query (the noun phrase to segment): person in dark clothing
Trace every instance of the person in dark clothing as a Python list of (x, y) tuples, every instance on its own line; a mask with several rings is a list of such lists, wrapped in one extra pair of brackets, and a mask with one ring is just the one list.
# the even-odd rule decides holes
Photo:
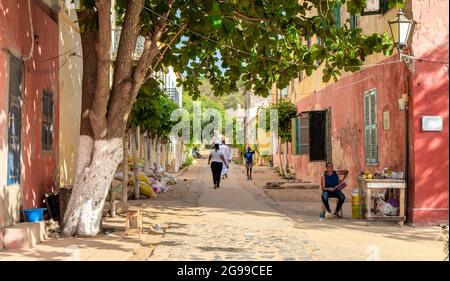
[(252, 179), (252, 174), (253, 158), (253, 154), (256, 153), (249, 148), (251, 147), (247, 147), (247, 149), (245, 153), (244, 152), (245, 163), (247, 175), (247, 179), (250, 180)]
[(222, 165), (226, 165), (227, 169), (229, 167), (227, 162), (222, 151), (219, 148), (219, 144), (215, 144), (213, 149), (210, 153), (208, 161), (208, 165), (211, 165), (211, 169), (213, 177), (214, 187), (214, 189), (219, 188), (220, 186), (221, 173), (222, 169)]
[[(343, 170), (335, 171), (332, 163), (328, 162), (326, 165), (326, 170), (321, 180), (322, 198), (323, 204), (325, 205), (326, 211), (325, 217), (329, 219), (332, 215), (331, 212), (332, 212), (329, 205), (328, 198), (338, 198), (338, 203), (335, 210), (333, 214), (335, 217), (339, 217), (339, 212), (345, 200), (345, 196), (343, 192), (339, 190), (335, 190), (335, 187), (340, 183), (345, 180), (348, 175), (348, 170)], [(342, 180), (338, 177), (342, 175), (343, 176)]]

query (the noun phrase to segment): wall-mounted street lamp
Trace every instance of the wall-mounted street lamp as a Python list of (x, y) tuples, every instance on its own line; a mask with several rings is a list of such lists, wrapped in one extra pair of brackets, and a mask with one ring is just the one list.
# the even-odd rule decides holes
[[(407, 67), (410, 72), (414, 72), (414, 57), (403, 54), (403, 51), (407, 46), (413, 21), (405, 17), (402, 9), (400, 9), (397, 15), (397, 17), (389, 21), (388, 21), (392, 37), (394, 41), (395, 46), (399, 52), (400, 60), (405, 62)], [(400, 110), (404, 111), (405, 116), (404, 120), (405, 124), (404, 129), (405, 153), (405, 157), (404, 161), (405, 165), (405, 177), (408, 182), (409, 176), (409, 169), (408, 165), (409, 161), (409, 136), (408, 107), (409, 87), (411, 76), (412, 75), (408, 74), (408, 90), (406, 94), (402, 95), (402, 99), (399, 99), (399, 106)], [(407, 202), (409, 202), (409, 192), (408, 189), (406, 193)], [(407, 203), (405, 212), (408, 209)]]
[(414, 71), (414, 57), (403, 54), (402, 52), (407, 46), (410, 34), (411, 29), (413, 21), (404, 16), (404, 13), (402, 9), (400, 9), (396, 17), (392, 20), (388, 21), (392, 37), (394, 41), (395, 46), (399, 52), (400, 56), (400, 60), (404, 60), (407, 66), (410, 71)]

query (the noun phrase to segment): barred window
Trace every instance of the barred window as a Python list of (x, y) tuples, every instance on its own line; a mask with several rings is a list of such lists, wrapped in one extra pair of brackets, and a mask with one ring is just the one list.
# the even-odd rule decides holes
[(48, 151), (52, 150), (53, 140), (53, 94), (48, 92), (44, 91), (42, 97), (42, 137), (41, 135), (42, 141), (42, 150)]

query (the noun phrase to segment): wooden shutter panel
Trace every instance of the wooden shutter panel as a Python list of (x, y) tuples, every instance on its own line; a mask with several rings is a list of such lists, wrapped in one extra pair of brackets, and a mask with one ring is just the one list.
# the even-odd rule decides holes
[(291, 138), (292, 150), (292, 154), (295, 155), (297, 154), (296, 147), (296, 124), (295, 119), (297, 118), (291, 118)]
[(297, 116), (297, 118), (295, 118), (295, 133), (296, 133), (295, 137), (296, 143), (295, 142), (297, 155), (301, 153), (300, 139), (300, 120)]
[(338, 28), (341, 26), (341, 19), (340, 10), (341, 6), (340, 3), (336, 3), (334, 7), (334, 15), (335, 23)]
[(365, 152), (366, 164), (376, 164), (378, 161), (378, 145), (377, 122), (377, 108), (376, 91), (372, 90), (364, 93), (364, 136)]
[(304, 115), (299, 118), (300, 132), (299, 131), (300, 136), (300, 154), (309, 154), (309, 141), (310, 143), (309, 134), (309, 115)]
[(374, 90), (370, 92), (370, 118), (371, 140), (371, 163), (376, 164), (378, 161), (378, 141), (377, 120), (377, 108), (376, 91)]

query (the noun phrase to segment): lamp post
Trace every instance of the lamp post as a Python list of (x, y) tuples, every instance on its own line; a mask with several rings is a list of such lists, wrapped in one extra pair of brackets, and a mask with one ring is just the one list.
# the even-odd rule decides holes
[(413, 72), (414, 70), (414, 57), (403, 54), (403, 51), (407, 46), (413, 21), (404, 16), (404, 13), (402, 9), (400, 9), (396, 17), (392, 20), (388, 21), (392, 37), (394, 41), (395, 46), (400, 54), (400, 60), (404, 60), (409, 70)]
[[(409, 178), (409, 124), (408, 120), (409, 116), (408, 111), (408, 100), (410, 95), (409, 91), (411, 82), (411, 73), (415, 71), (414, 64), (414, 58), (415, 57), (403, 54), (403, 51), (407, 46), (413, 21), (405, 17), (402, 9), (400, 9), (397, 15), (397, 17), (389, 21), (388, 22), (393, 40), (396, 47), (399, 53), (400, 59), (402, 61), (404, 61), (410, 73), (407, 73), (407, 94), (402, 96), (402, 97), (399, 101), (400, 109), (404, 111), (404, 123), (405, 159), (405, 179), (408, 184)], [(408, 217), (408, 206), (410, 190), (406, 189), (406, 199), (405, 210)]]

